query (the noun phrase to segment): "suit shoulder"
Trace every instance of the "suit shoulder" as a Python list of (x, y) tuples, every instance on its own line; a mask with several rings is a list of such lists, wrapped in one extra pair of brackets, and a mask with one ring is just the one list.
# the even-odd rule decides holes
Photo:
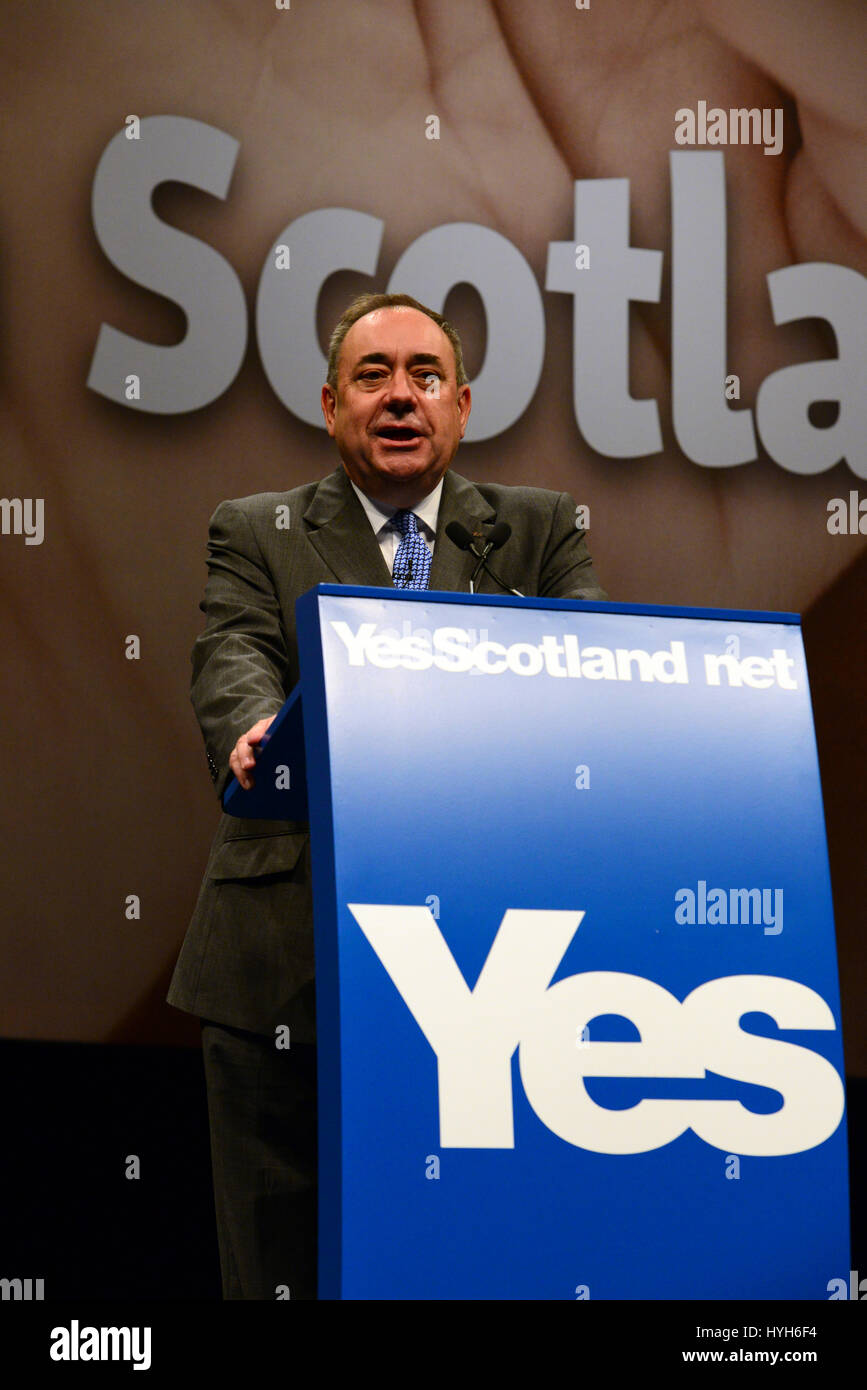
[(314, 495), (319, 485), (318, 481), (300, 485), (290, 490), (261, 492), (240, 497), (226, 499), (219, 504), (216, 511), (223, 507), (231, 507), (241, 512), (253, 522), (265, 518), (272, 519), (276, 508), (282, 506), (305, 509)]
[(555, 509), (564, 493), (550, 489), (524, 485), (515, 485), (475, 482), (474, 486), (490, 505), (498, 511), (513, 510), (521, 512), (534, 511), (549, 513)]

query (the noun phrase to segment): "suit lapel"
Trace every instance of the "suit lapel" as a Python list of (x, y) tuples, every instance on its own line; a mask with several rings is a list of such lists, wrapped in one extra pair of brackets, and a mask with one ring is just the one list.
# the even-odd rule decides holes
[(304, 516), (304, 520), (314, 528), (309, 534), (309, 540), (340, 583), (393, 588), (392, 579), (373, 530), (341, 463), (335, 471), (321, 482)]
[(496, 513), (471, 482), (449, 470), (445, 473), (437, 522), (436, 535), (429, 584), (429, 589), (443, 591), (468, 591), (470, 578), (478, 561), (469, 552), (460, 550), (445, 533), (445, 527), (452, 521), (458, 521), (472, 532), (496, 519)]
[[(303, 517), (310, 527), (308, 539), (340, 583), (392, 588), (393, 581), (370, 523), (342, 465), (320, 483)], [(448, 470), (444, 475), (429, 584), (429, 589), (444, 591), (467, 591), (476, 560), (469, 552), (461, 551), (445, 534), (445, 527), (452, 521), (457, 520), (471, 532), (495, 520), (496, 513), (471, 482)]]

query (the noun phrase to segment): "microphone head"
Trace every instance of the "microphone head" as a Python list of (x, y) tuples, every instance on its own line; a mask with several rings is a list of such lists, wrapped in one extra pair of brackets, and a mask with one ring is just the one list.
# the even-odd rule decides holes
[(473, 538), (470, 532), (459, 521), (452, 521), (445, 528), (445, 533), (456, 545), (460, 550), (468, 550), (472, 544)]
[(512, 529), (506, 522), (498, 522), (488, 534), (488, 540), (494, 550), (503, 546), (512, 534)]

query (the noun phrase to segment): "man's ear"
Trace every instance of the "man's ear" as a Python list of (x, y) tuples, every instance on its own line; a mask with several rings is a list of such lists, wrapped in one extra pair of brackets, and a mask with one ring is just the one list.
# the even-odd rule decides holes
[(458, 390), (457, 400), (460, 422), (460, 435), (463, 439), (471, 408), (471, 391), (469, 385), (465, 385)]
[(336, 408), (336, 394), (331, 386), (327, 382), (322, 386), (321, 399), (321, 406), (327, 429), (329, 436), (334, 437), (334, 423)]

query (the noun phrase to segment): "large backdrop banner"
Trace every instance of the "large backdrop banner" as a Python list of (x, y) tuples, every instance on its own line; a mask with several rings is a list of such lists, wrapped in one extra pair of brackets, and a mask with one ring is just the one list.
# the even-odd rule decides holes
[(219, 810), (189, 698), (190, 648), (201, 626), (208, 519), (221, 500), (322, 478), (339, 462), (318, 411), (328, 333), (350, 297), (362, 289), (405, 291), (447, 314), (463, 337), (474, 410), (454, 468), (469, 479), (540, 486), (571, 494), (601, 581), (617, 602), (802, 612), (823, 782), (839, 947), (847, 1070), (866, 1073), (863, 887), (867, 574), (867, 10), (840, 0), (261, 0), (5, 0), (0, 17), (2, 219), (0, 223), (0, 554), (4, 649), (0, 680), (3, 751), (3, 1035), (22, 1038), (197, 1042), (197, 1023), (164, 1005), (165, 988), (193, 905)]

